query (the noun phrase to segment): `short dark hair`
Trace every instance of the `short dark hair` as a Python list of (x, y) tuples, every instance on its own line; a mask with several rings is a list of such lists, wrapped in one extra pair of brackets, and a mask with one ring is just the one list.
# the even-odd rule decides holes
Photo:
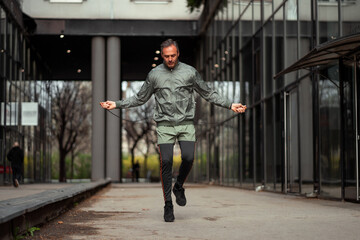
[(173, 45), (177, 48), (177, 52), (179, 52), (179, 50), (178, 43), (172, 39), (169, 39), (165, 40), (165, 41), (161, 43), (160, 48), (161, 46), (161, 54), (163, 49), (164, 48), (168, 47), (172, 45)]

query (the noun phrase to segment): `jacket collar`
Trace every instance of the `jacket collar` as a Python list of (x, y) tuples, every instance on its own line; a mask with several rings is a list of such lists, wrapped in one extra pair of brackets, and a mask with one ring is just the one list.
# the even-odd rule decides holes
[(177, 70), (179, 67), (180, 63), (179, 59), (177, 63), (174, 67), (173, 69), (172, 67), (172, 69), (168, 67), (164, 62), (163, 64), (165, 69), (169, 70), (170, 71)]

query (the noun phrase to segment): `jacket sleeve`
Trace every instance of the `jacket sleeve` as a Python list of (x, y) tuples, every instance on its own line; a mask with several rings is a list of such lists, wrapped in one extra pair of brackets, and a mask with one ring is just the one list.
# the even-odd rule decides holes
[(138, 93), (131, 97), (127, 98), (123, 100), (116, 101), (116, 108), (129, 108), (139, 106), (146, 103), (149, 100), (153, 93), (154, 89), (153, 83), (150, 80), (149, 74), (145, 81), (140, 89)]
[(222, 96), (215, 90), (209, 87), (207, 83), (203, 80), (197, 70), (195, 74), (194, 84), (194, 88), (199, 95), (207, 101), (216, 105), (219, 106), (230, 109), (232, 104), (228, 99)]

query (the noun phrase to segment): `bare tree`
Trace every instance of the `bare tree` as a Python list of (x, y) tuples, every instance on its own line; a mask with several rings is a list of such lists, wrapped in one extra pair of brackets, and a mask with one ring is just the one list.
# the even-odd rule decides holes
[(147, 161), (153, 147), (155, 149), (156, 153), (160, 154), (159, 153), (157, 146), (155, 126), (154, 124), (154, 128), (153, 128), (144, 136), (145, 148), (137, 147), (138, 150), (143, 154), (144, 158), (143, 174), (146, 178), (148, 172)]
[[(152, 129), (154, 124), (153, 123), (151, 117), (148, 116), (147, 111), (141, 113), (141, 109), (137, 109), (133, 111), (137, 116), (137, 120), (133, 120), (125, 119), (124, 128), (127, 134), (127, 137), (132, 140), (132, 144), (128, 145), (130, 146), (130, 150), (131, 158), (132, 169), (134, 169), (135, 154), (135, 150), (138, 146), (138, 143), (151, 132)], [(134, 172), (133, 170), (132, 177), (133, 182), (134, 180)], [(142, 119), (140, 118), (143, 117)]]
[[(147, 103), (143, 105), (136, 108), (128, 109), (124, 110), (126, 111), (123, 125), (127, 135), (127, 138), (132, 142), (129, 145), (130, 150), (131, 158), (132, 169), (134, 169), (135, 155), (135, 151), (138, 147), (138, 143), (145, 138), (149, 139), (153, 138), (150, 135), (152, 134), (154, 126), (154, 121), (152, 120), (152, 116), (154, 105), (154, 100), (150, 99)], [(132, 173), (132, 181), (135, 181), (134, 170)], [(131, 89), (133, 93), (136, 92), (128, 83), (128, 88), (132, 88)], [(144, 153), (143, 149), (140, 151)], [(148, 153), (148, 150), (144, 151)]]
[(86, 83), (78, 82), (62, 82), (59, 84), (54, 84), (52, 104), (53, 104), (52, 113), (53, 126), (52, 131), (54, 137), (58, 145), (59, 151), (59, 168), (60, 172), (59, 177), (60, 182), (66, 182), (66, 173), (65, 158), (70, 152), (74, 152), (77, 147), (81, 146), (82, 139), (88, 135), (90, 127), (91, 99), (91, 90)]

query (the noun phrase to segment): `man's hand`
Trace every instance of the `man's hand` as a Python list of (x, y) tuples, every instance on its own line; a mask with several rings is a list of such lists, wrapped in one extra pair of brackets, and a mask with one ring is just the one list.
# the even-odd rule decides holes
[(231, 111), (232, 110), (237, 113), (244, 113), (246, 109), (246, 105), (242, 105), (241, 103), (233, 103), (231, 107)]
[(108, 101), (104, 102), (100, 102), (101, 107), (105, 109), (111, 110), (116, 108), (116, 105), (114, 101)]

